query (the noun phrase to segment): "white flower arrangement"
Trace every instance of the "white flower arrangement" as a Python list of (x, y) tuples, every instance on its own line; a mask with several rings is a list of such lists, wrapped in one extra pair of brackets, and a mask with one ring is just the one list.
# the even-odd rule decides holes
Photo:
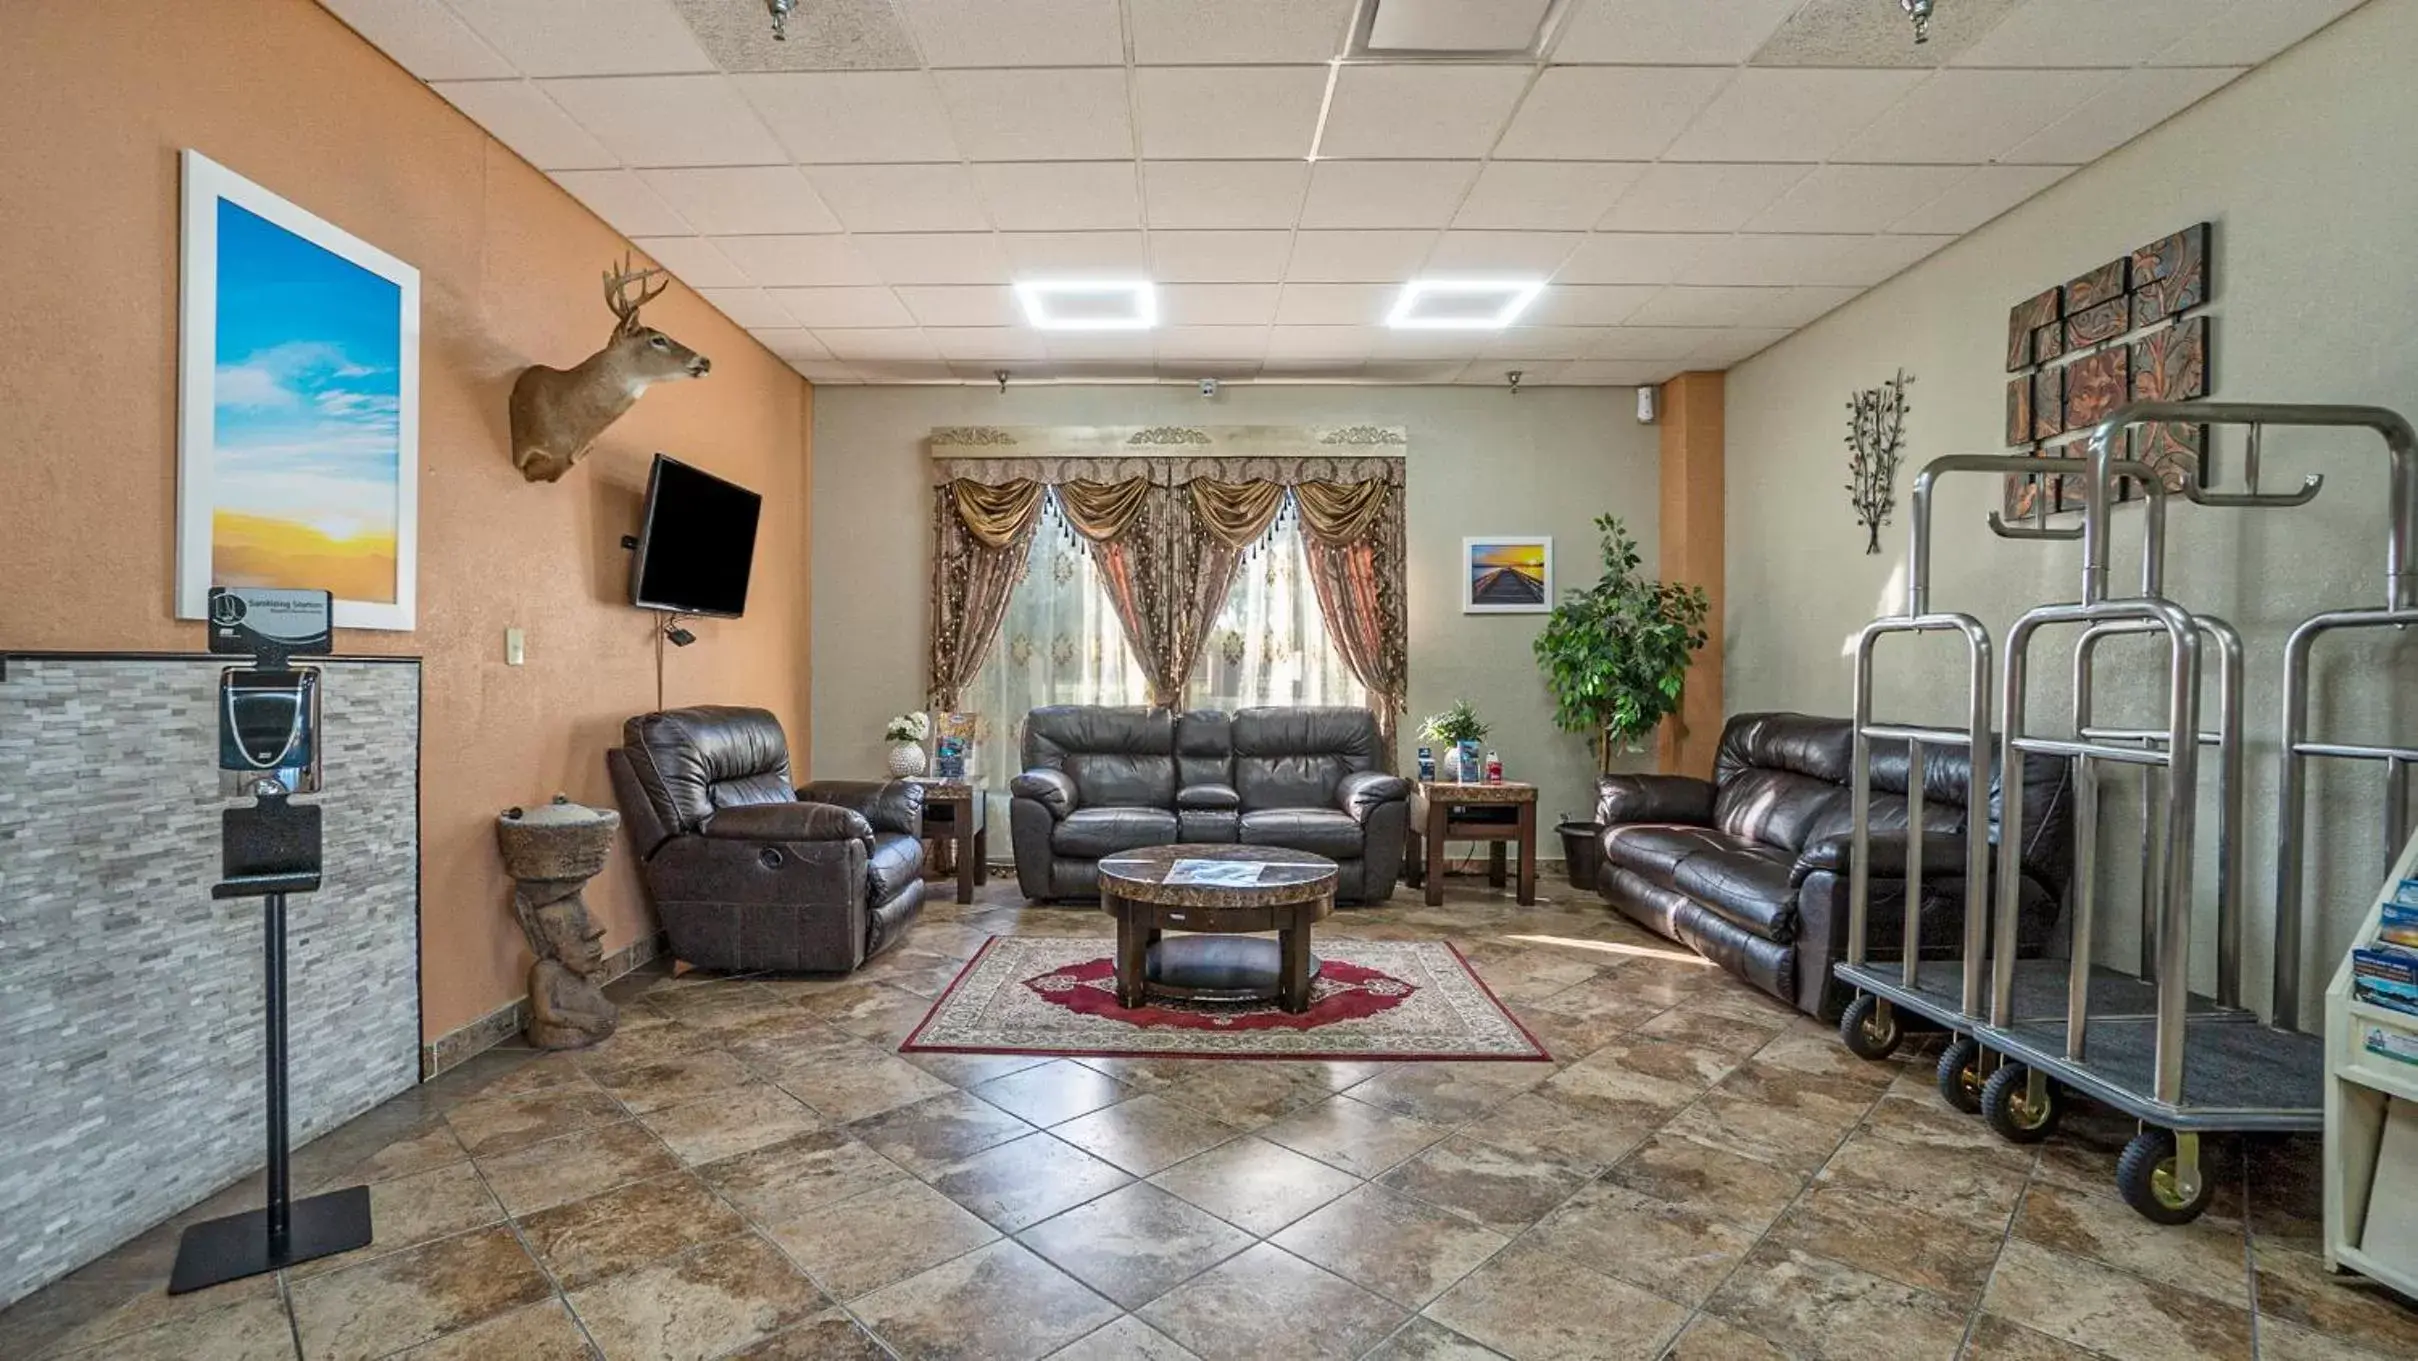
[(916, 711), (895, 716), (888, 720), (884, 733), (885, 740), (894, 743), (911, 742), (920, 744), (930, 736), (931, 722), (928, 713)]

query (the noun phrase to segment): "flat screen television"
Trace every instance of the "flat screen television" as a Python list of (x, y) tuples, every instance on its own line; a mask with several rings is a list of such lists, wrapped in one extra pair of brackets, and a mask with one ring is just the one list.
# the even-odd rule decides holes
[(633, 597), (635, 605), (684, 615), (738, 617), (745, 609), (761, 507), (761, 495), (658, 453), (652, 464), (633, 569)]

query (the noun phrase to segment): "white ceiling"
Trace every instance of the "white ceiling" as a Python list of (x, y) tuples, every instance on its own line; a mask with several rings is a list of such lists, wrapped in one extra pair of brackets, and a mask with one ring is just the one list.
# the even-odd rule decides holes
[[(1502, 383), (1637, 384), (1744, 359), (2205, 96), (2355, 6), (2360, 0), (1939, 0), (1931, 43), (1917, 48), (1894, 0), (1569, 0), (1539, 61), (1343, 63), (1357, 0), (798, 0), (788, 42), (773, 43), (763, 0), (321, 0), (326, 7), (572, 193), (815, 382), (987, 382), (1002, 367), (1022, 378)], [(1400, 283), (1420, 275), (1546, 277), (1550, 285), (1519, 326), (1497, 333), (1386, 330), (1381, 321)], [(1016, 278), (1146, 276), (1161, 284), (1161, 327), (1130, 333), (1035, 332), (1022, 324), (1007, 285)], [(1540, 11), (1538, 0), (1456, 0), (1466, 10)]]

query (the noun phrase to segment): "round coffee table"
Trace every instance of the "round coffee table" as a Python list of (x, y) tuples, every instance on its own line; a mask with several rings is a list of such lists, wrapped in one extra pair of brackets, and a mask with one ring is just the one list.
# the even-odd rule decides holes
[[(1311, 924), (1332, 913), (1339, 869), (1333, 860), (1304, 852), (1233, 844), (1180, 844), (1145, 848), (1113, 855), (1097, 862), (1102, 906), (1118, 920), (1116, 972), (1120, 1005), (1138, 1008), (1149, 995), (1208, 1001), (1277, 1001), (1286, 1012), (1305, 1012), (1320, 965), (1310, 952)], [(1183, 860), (1260, 866), (1256, 883), (1166, 882), (1171, 872)], [(1277, 941), (1255, 938), (1247, 933), (1278, 931)], [(1165, 939), (1167, 930), (1190, 934)]]

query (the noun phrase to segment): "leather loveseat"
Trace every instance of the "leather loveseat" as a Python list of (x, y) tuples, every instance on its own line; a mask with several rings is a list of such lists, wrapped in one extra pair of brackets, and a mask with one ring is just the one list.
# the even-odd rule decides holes
[[(1748, 713), (1729, 719), (1718, 751), (1714, 781), (1671, 775), (1612, 775), (1601, 779), (1598, 810), (1603, 858), (1598, 890), (1621, 913), (1664, 936), (1680, 941), (1765, 992), (1825, 1020), (1835, 1020), (1850, 993), (1830, 978), (1831, 964), (1845, 957), (1851, 829), (1852, 726), (1845, 720), (1790, 713)], [(1962, 953), (1964, 854), (1971, 772), (1963, 751), (1930, 747), (1925, 752), (1925, 830), (1919, 945), (1922, 958), (1957, 959)], [(2061, 758), (2030, 757), (2025, 770), (2021, 893), (2017, 926), (2019, 954), (2038, 956), (2053, 937), (2070, 868), (2072, 794), (2069, 767)], [(1898, 959), (1904, 908), (1908, 765), (1904, 742), (1872, 743), (1870, 958)], [(1998, 789), (1984, 803), (1985, 834), (1995, 839)]]
[(1141, 847), (1178, 843), (1240, 843), (1305, 851), (1334, 859), (1340, 867), (1337, 898), (1346, 902), (1384, 899), (1399, 874), (1407, 830), (1407, 782), (1382, 770), (1384, 753), (1373, 714), (1361, 708), (1303, 707), (1183, 712), (1135, 707), (1049, 706), (1030, 711), (1023, 740), (1023, 773), (1012, 781), (1011, 828), (1019, 885), (1034, 900), (1096, 897), (1099, 859)]
[(785, 737), (775, 716), (762, 709), (704, 706), (641, 715), (626, 721), (623, 744), (606, 758), (641, 874), (677, 960), (716, 970), (845, 972), (899, 942), (923, 903), (922, 788), (912, 783), (824, 781), (793, 789)]

